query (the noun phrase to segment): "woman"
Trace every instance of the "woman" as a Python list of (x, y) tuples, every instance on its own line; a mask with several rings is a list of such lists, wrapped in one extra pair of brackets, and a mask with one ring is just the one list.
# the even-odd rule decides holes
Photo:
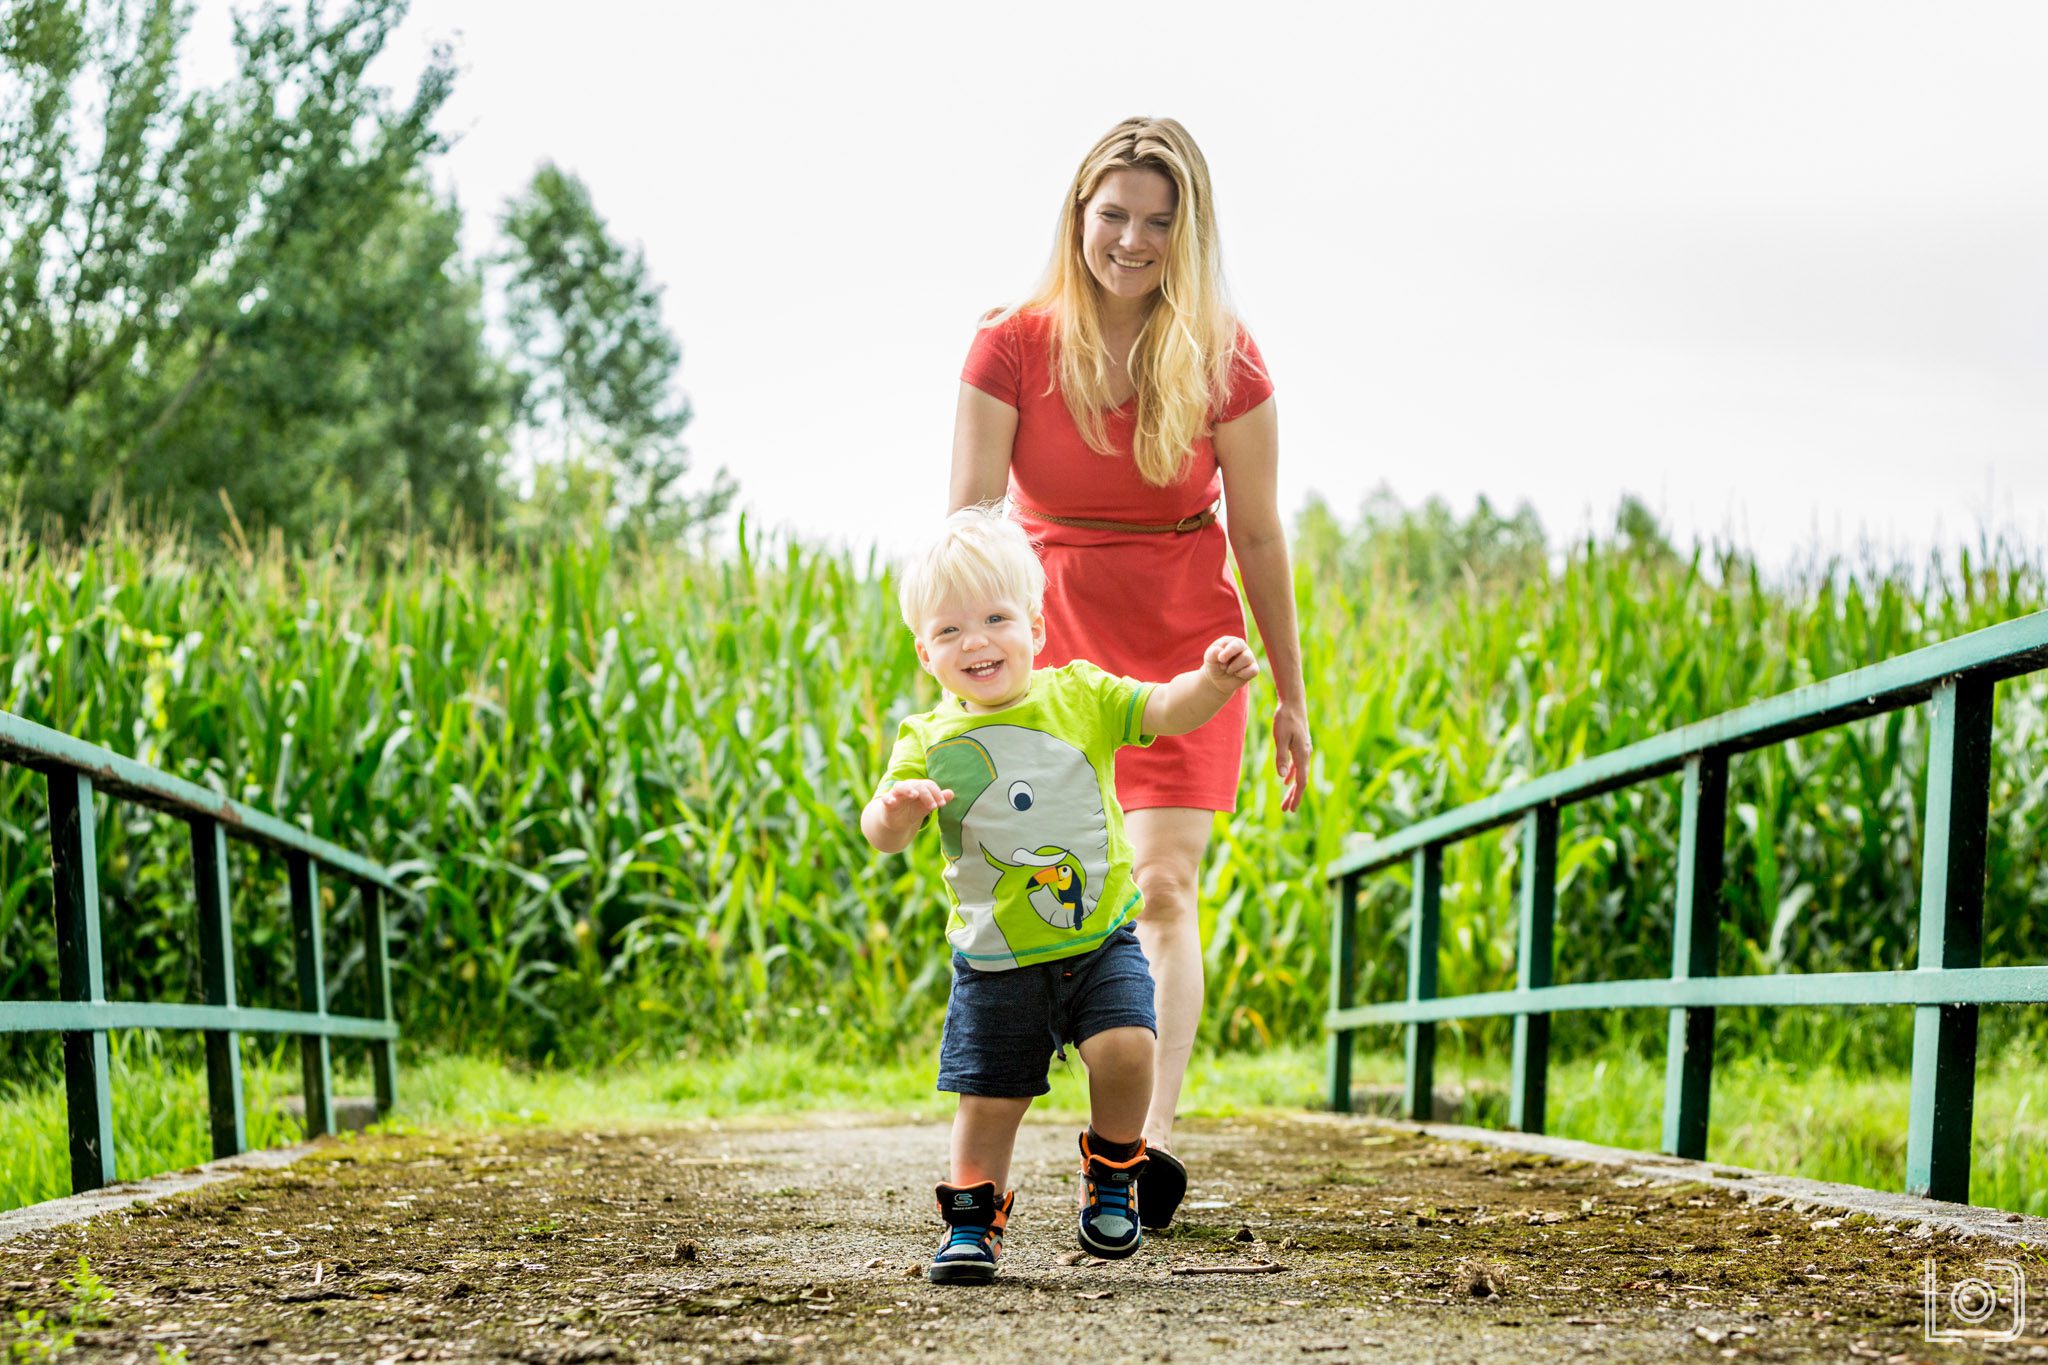
[[(1306, 784), (1310, 745), (1288, 553), (1276, 501), (1277, 425), (1270, 378), (1225, 301), (1208, 167), (1191, 136), (1174, 120), (1130, 118), (1111, 130), (1082, 161), (1062, 209), (1053, 258), (1041, 288), (1022, 305), (983, 321), (962, 375), (949, 494), (950, 510), (1004, 496), (1040, 549), (1047, 575), (1045, 667), (1083, 657), (1115, 674), (1163, 678), (1195, 665), (1209, 640), (1245, 629), (1225, 554), (1234, 556), (1279, 696), (1272, 731), (1285, 811), (1297, 808)], [(1186, 1189), (1185, 1169), (1170, 1153), (1174, 1115), (1204, 1000), (1197, 910), (1198, 869), (1217, 811), (1234, 811), (1250, 688), (1199, 731), (1124, 751), (1118, 762), (1118, 793), (1145, 903), (1137, 930), (1154, 974), (1159, 1035), (1139, 1206), (1146, 1226), (1165, 1227)]]

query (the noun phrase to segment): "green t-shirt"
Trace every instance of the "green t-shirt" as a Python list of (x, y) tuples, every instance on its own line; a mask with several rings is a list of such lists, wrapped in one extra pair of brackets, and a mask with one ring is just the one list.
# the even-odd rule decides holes
[(949, 694), (932, 710), (903, 720), (880, 790), (902, 781), (929, 777), (955, 796), (936, 812), (947, 864), (944, 876), (954, 904), (947, 938), (979, 970), (1003, 970), (1085, 953), (1136, 916), (1141, 903), (1114, 788), (1114, 754), (1120, 746), (1153, 742), (1139, 727), (1153, 684), (1112, 676), (1089, 662), (1077, 661), (1055, 669), (1034, 669), (1025, 697), (999, 712), (974, 713)]

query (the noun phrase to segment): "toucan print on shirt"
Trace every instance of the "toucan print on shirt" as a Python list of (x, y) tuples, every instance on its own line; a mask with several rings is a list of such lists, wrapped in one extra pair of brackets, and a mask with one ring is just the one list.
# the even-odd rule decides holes
[(997, 713), (969, 713), (950, 696), (930, 712), (904, 720), (883, 786), (922, 775), (955, 792), (953, 800), (937, 812), (948, 887), (955, 904), (948, 939), (971, 966), (992, 971), (1086, 952), (1135, 915), (1140, 903), (1114, 792), (1114, 751), (1126, 743), (1150, 744), (1140, 725), (1152, 685), (1110, 675), (1091, 664), (1076, 662), (1057, 669), (1034, 671), (1026, 697)]

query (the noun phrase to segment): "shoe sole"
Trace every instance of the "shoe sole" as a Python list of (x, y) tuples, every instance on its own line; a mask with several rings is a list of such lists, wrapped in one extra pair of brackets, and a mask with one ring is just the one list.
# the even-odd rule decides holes
[(1122, 1259), (1133, 1255), (1139, 1248), (1142, 1243), (1142, 1236), (1135, 1238), (1130, 1242), (1119, 1247), (1109, 1247), (1093, 1242), (1084, 1228), (1079, 1231), (1077, 1239), (1082, 1249), (1091, 1255), (1104, 1259)]
[(992, 1282), (996, 1273), (996, 1267), (992, 1265), (965, 1263), (945, 1265), (934, 1264), (928, 1268), (927, 1277), (931, 1283), (952, 1284), (986, 1284)]
[(1158, 1231), (1167, 1227), (1185, 1196), (1188, 1183), (1185, 1166), (1167, 1151), (1153, 1149), (1147, 1152), (1148, 1162), (1139, 1176), (1139, 1222), (1144, 1231)]

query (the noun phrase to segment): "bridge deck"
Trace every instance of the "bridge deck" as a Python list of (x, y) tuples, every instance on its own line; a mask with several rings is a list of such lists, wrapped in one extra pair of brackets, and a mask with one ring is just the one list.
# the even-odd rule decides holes
[(1921, 1282), (1930, 1256), (1944, 1286), (2014, 1249), (1900, 1223), (1749, 1203), (1725, 1190), (1333, 1116), (1262, 1115), (1188, 1125), (1180, 1146), (1196, 1181), (1181, 1223), (1127, 1263), (1071, 1263), (1072, 1128), (1034, 1119), (1019, 1144), (1019, 1201), (1003, 1276), (989, 1289), (932, 1287), (916, 1275), (935, 1237), (929, 1184), (946, 1157), (943, 1126), (867, 1120), (695, 1126), (620, 1133), (536, 1132), (327, 1141), (296, 1164), (0, 1243), (0, 1299), (57, 1315), (69, 1298), (58, 1286), (82, 1248), (116, 1294), (104, 1324), (81, 1332), (77, 1360), (152, 1360), (154, 1344), (186, 1346), (191, 1360), (459, 1360), (531, 1362), (714, 1360), (1521, 1361), (1597, 1353), (1604, 1361), (2040, 1358), (2041, 1337), (1991, 1349), (1924, 1343)]

